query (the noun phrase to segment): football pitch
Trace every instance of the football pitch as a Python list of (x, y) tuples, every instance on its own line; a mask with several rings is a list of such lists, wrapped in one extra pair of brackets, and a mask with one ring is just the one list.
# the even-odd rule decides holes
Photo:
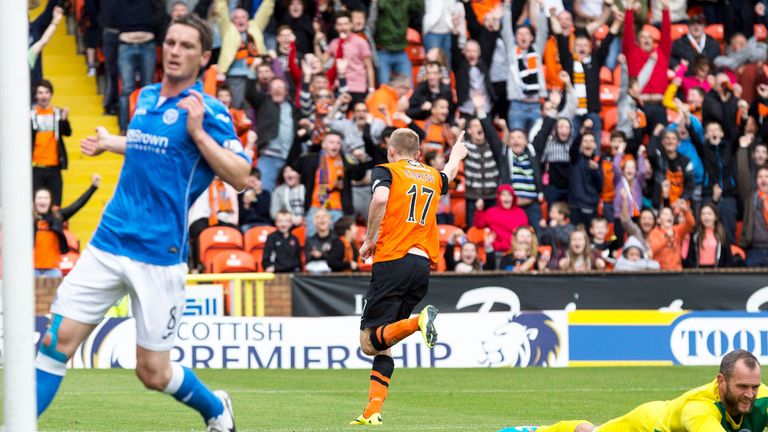
[[(561, 419), (588, 419), (596, 423), (620, 415), (644, 401), (669, 399), (713, 379), (718, 369), (711, 367), (615, 367), (611, 368), (529, 369), (396, 369), (383, 413), (384, 425), (375, 430), (404, 431), (495, 431), (503, 426), (547, 424)], [(346, 424), (360, 414), (367, 400), (368, 370), (197, 370), (199, 376), (213, 388), (223, 388), (232, 395), (238, 431), (350, 431), (362, 428)], [(55, 401), (40, 420), (40, 431), (204, 431), (201, 420), (195, 412), (181, 405), (168, 396), (145, 390), (135, 377), (133, 370), (70, 370)]]

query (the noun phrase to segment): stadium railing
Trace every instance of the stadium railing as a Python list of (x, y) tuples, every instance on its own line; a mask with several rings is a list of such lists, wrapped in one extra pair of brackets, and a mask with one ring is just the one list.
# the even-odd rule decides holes
[[(187, 284), (211, 283), (221, 283), (229, 287), (228, 291), (230, 298), (230, 316), (256, 316), (261, 317), (265, 316), (265, 283), (274, 279), (275, 275), (272, 273), (228, 273), (224, 274), (191, 274), (187, 275), (186, 280)], [(254, 295), (255, 297), (255, 308), (254, 305)]]

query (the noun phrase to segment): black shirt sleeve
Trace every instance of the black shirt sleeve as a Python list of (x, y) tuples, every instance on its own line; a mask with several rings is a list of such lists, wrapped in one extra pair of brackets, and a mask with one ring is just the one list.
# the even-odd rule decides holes
[(441, 188), (441, 195), (446, 195), (449, 191), (449, 185), (450, 183), (445, 173), (441, 172), (440, 173), (442, 185)]
[(392, 175), (390, 170), (386, 167), (380, 165), (376, 166), (372, 169), (372, 191), (375, 191), (376, 188), (381, 186), (385, 187), (390, 188), (392, 181)]

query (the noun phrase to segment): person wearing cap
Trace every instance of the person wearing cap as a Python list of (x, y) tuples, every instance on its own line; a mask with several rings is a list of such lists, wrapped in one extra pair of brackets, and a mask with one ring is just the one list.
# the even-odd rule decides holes
[(711, 63), (720, 53), (720, 44), (713, 38), (705, 33), (706, 19), (702, 11), (691, 8), (695, 11), (690, 17), (688, 28), (688, 33), (673, 42), (672, 46), (670, 62), (670, 67), (674, 69), (679, 65), (681, 60), (686, 60), (689, 64), (693, 64), (694, 59), (699, 55), (703, 55), (708, 58)]

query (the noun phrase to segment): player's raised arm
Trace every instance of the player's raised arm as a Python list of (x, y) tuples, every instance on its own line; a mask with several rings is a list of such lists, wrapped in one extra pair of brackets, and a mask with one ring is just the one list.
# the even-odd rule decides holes
[(125, 154), (126, 148), (126, 136), (114, 135), (109, 133), (106, 128), (100, 126), (95, 129), (96, 135), (88, 136), (81, 140), (80, 147), (83, 154), (90, 156), (97, 156), (106, 151), (112, 152), (118, 154)]
[(464, 138), (464, 130), (459, 135), (458, 139), (451, 149), (449, 159), (442, 172), (446, 175), (449, 183), (453, 181), (458, 174), (460, 162), (466, 157), (468, 152)]
[(196, 144), (203, 157), (213, 170), (220, 178), (234, 187), (238, 190), (246, 189), (246, 179), (250, 171), (250, 166), (246, 160), (228, 149), (221, 146), (203, 129), (203, 120), (205, 113), (202, 94), (191, 89), (190, 95), (178, 102), (177, 107), (188, 111), (187, 128), (189, 134)]

